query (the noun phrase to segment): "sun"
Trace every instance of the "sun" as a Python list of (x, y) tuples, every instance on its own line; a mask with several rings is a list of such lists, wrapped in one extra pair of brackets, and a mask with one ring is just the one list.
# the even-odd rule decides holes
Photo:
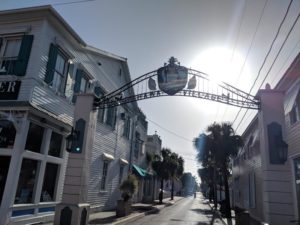
[(212, 47), (202, 51), (197, 55), (191, 64), (191, 68), (195, 69), (208, 74), (212, 80), (218, 83), (225, 82), (234, 86), (246, 92), (247, 92), (249, 88), (250, 78), (250, 72), (247, 63), (245, 63), (245, 58), (237, 51), (233, 52), (231, 49), (222, 47)]

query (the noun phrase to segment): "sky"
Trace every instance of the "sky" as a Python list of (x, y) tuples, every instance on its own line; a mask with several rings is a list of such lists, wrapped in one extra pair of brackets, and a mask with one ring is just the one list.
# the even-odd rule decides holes
[[(264, 87), (267, 81), (273, 88), (300, 50), (300, 21), (295, 21), (300, 11), (300, 0), (151, 0), (59, 0), (52, 1), (42, 0), (0, 0), (0, 10), (51, 4), (72, 27), (86, 43), (98, 48), (127, 58), (132, 79), (159, 68), (172, 56), (177, 58), (181, 65), (207, 73), (215, 79), (226, 82), (248, 93), (254, 84), (251, 94), (255, 95), (259, 87)], [(200, 166), (195, 159), (196, 153), (192, 140), (206, 130), (207, 126), (215, 122), (232, 122), (237, 133), (241, 134), (257, 112), (250, 109), (242, 120), (245, 110), (241, 110), (238, 115), (239, 108), (205, 100), (182, 97), (165, 97), (139, 101), (138, 104), (148, 119), (149, 125), (148, 134), (152, 134), (156, 131), (161, 137), (163, 147), (167, 147), (185, 158), (185, 171), (197, 175), (197, 170)], [(293, 2), (284, 21), (284, 16), (291, 1)], [(294, 29), (291, 29), (295, 20)], [(281, 28), (278, 32), (281, 23)]]

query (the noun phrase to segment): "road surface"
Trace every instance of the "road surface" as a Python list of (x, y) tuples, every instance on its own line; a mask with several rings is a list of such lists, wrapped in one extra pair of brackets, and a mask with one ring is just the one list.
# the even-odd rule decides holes
[(133, 222), (127, 223), (127, 225), (224, 225), (216, 215), (214, 215), (206, 201), (202, 197), (198, 195), (196, 199), (193, 197), (188, 197), (181, 200), (177, 202), (173, 205), (165, 208), (161, 210), (158, 214), (151, 214)]

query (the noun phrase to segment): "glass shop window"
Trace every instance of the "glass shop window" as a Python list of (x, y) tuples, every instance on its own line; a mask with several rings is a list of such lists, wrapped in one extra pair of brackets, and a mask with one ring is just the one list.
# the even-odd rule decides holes
[(48, 154), (55, 157), (61, 157), (61, 152), (63, 136), (55, 132), (52, 132), (50, 142), (49, 150)]
[(43, 138), (44, 128), (40, 126), (33, 123), (30, 123), (30, 124), (29, 128), (26, 142), (25, 149), (30, 151), (37, 152), (39, 153), (41, 150), (41, 146)]
[(16, 130), (13, 123), (11, 121), (7, 120), (0, 120), (0, 148), (13, 148), (14, 143), (16, 134)]
[(38, 161), (29, 159), (23, 159), (17, 189), (14, 203), (17, 204), (33, 203), (33, 199), (34, 195), (35, 187), (37, 181), (37, 177)]
[(55, 200), (55, 193), (57, 184), (58, 166), (57, 164), (49, 163), (47, 163), (46, 166), (43, 184), (40, 200), (42, 202), (56, 201)]
[(0, 156), (0, 206), (1, 204), (3, 195), (6, 182), (8, 172), (10, 163), (10, 157), (8, 156)]

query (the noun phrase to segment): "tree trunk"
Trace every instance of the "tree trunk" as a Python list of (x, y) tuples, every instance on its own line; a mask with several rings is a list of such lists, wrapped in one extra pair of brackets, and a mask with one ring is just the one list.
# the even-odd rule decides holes
[(213, 182), (213, 186), (214, 196), (213, 194), (214, 198), (214, 208), (217, 209), (217, 187), (216, 183), (217, 185), (216, 174), (216, 168), (214, 167)]
[(219, 201), (222, 201), (222, 192), (223, 186), (222, 179), (222, 175), (219, 175), (219, 185), (220, 189), (219, 194), (220, 198), (219, 196)]
[(172, 184), (171, 189), (171, 200), (175, 199), (174, 198), (174, 178), (172, 178), (172, 182), (171, 186)]
[(159, 196), (159, 204), (162, 204), (163, 196), (163, 179), (161, 179), (161, 182)]
[(230, 198), (229, 189), (227, 173), (227, 169), (225, 169), (227, 168), (223, 169), (224, 185), (225, 191), (225, 217), (227, 218), (231, 218), (231, 213)]

